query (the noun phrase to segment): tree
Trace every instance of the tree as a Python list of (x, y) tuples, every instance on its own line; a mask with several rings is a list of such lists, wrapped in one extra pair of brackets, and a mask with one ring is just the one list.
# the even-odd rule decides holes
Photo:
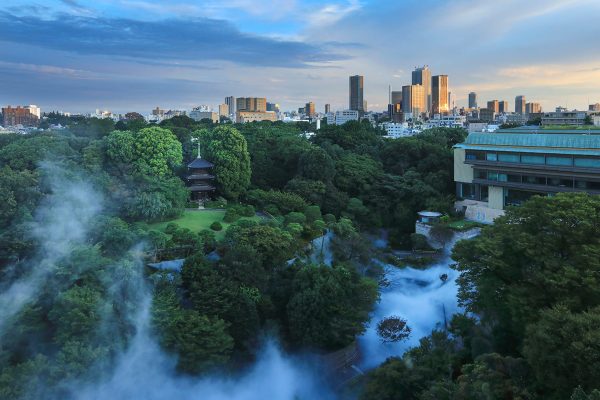
[(409, 337), (411, 332), (411, 328), (407, 325), (407, 321), (401, 317), (395, 316), (391, 316), (385, 318), (378, 322), (377, 327), (377, 332), (383, 342), (396, 342), (405, 340)]
[(324, 150), (319, 147), (313, 146), (308, 150), (301, 154), (299, 161), (299, 170), (302, 177), (306, 179), (326, 182), (332, 180), (336, 172), (335, 167), (335, 162)]
[(161, 290), (154, 296), (152, 312), (152, 319), (154, 327), (158, 330), (161, 343), (165, 348), (178, 354), (178, 369), (184, 372), (195, 374), (209, 371), (226, 363), (229, 359), (233, 345), (233, 341), (226, 331), (227, 326), (223, 320), (216, 318), (209, 318), (194, 310), (186, 310), (181, 308), (178, 302), (176, 293), (171, 285)]
[(148, 176), (164, 176), (172, 174), (172, 169), (178, 166), (182, 163), (182, 148), (181, 144), (173, 133), (167, 129), (157, 127), (143, 128), (137, 132), (125, 131), (113, 131), (107, 138), (107, 155), (114, 161), (125, 166), (129, 164), (133, 165), (135, 172)]
[(293, 281), (291, 296), (287, 306), (287, 314), (291, 339), (297, 345), (333, 350), (349, 345), (357, 335), (363, 332), (371, 310), (378, 296), (376, 283), (368, 278), (361, 278), (352, 268), (341, 266), (330, 267), (323, 265), (306, 265), (299, 268)]
[(193, 133), (201, 142), (201, 147), (203, 156), (214, 164), (215, 181), (219, 192), (226, 198), (237, 199), (241, 194), (245, 192), (250, 183), (251, 170), (250, 167), (250, 157), (248, 152), (246, 139), (233, 127), (229, 125), (225, 126), (219, 126), (211, 130), (201, 130)]
[(545, 398), (554, 399), (566, 399), (579, 384), (585, 390), (592, 390), (598, 388), (600, 380), (600, 332), (598, 328), (600, 324), (600, 306), (580, 313), (573, 312), (563, 305), (558, 305), (550, 309), (542, 311), (539, 321), (528, 326), (524, 344), (523, 352), (540, 384), (545, 390)]
[(600, 235), (600, 197), (580, 193), (576, 194), (559, 194), (551, 198), (534, 196), (520, 207), (508, 209), (505, 216), (496, 220), (494, 225), (483, 229), (481, 235), (473, 240), (457, 242), (452, 257), (458, 262), (457, 269), (462, 272), (458, 279), (459, 287), (459, 300), (470, 311), (481, 315), (483, 322), (492, 326), (498, 350), (516, 352), (525, 335), (525, 327), (539, 319), (540, 311), (560, 303), (573, 312), (580, 312), (600, 304), (600, 244), (597, 239)]

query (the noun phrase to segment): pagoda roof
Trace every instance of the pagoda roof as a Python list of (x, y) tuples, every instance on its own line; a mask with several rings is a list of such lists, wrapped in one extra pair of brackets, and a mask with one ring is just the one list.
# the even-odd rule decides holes
[(188, 164), (188, 168), (213, 168), (214, 164), (206, 160), (199, 157), (198, 157)]

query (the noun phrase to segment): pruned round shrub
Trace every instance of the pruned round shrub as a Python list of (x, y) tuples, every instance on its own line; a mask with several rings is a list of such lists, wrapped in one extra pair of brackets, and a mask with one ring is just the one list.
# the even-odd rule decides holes
[(214, 221), (210, 226), (210, 228), (214, 231), (221, 231), (223, 228), (221, 223), (217, 221)]
[(168, 224), (167, 225), (164, 231), (167, 234), (174, 234), (179, 228), (178, 224), (172, 222)]
[(225, 214), (223, 218), (223, 221), (227, 223), (232, 223), (239, 219), (241, 217), (240, 216), (236, 211), (235, 209), (228, 209)]

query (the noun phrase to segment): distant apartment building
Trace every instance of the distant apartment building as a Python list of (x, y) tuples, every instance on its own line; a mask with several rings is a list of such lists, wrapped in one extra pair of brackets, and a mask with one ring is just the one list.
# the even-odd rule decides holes
[(331, 105), (329, 104), (325, 104), (324, 109), (325, 114), (327, 114), (331, 112)]
[(230, 114), (229, 105), (228, 105), (224, 103), (222, 104), (220, 104), (218, 108), (219, 112), (219, 117), (229, 117)]
[(565, 125), (580, 126), (585, 125), (585, 121), (588, 114), (586, 111), (569, 111), (563, 108), (558, 107), (555, 112), (547, 112), (542, 114), (541, 121), (541, 125), (545, 126), (558, 125)]
[(329, 125), (342, 125), (349, 121), (358, 121), (360, 116), (359, 111), (355, 110), (344, 110), (342, 111), (337, 111), (334, 113), (328, 113), (326, 117), (327, 123)]
[(236, 98), (233, 96), (227, 96), (229, 97), (225, 97), (225, 104), (227, 104), (229, 108), (229, 111), (230, 115), (235, 115), (236, 111)]
[(275, 103), (273, 103), (267, 102), (266, 111), (270, 111), (278, 113), (280, 110), (279, 104)]
[(361, 113), (365, 111), (364, 96), (364, 77), (359, 75), (349, 76), (349, 109), (361, 112)]
[(243, 123), (259, 121), (277, 121), (277, 113), (270, 111), (238, 111), (236, 115), (236, 123)]
[(266, 105), (267, 103), (266, 98), (247, 97), (245, 98), (236, 98), (236, 112), (267, 112)]
[(450, 107), (448, 101), (448, 87), (449, 81), (447, 75), (437, 75), (432, 77), (432, 114), (445, 114), (449, 112)]
[(431, 128), (442, 127), (463, 128), (466, 124), (467, 120), (466, 116), (462, 115), (436, 115), (435, 117), (427, 121), (424, 125), (425, 129)]
[(204, 119), (208, 119), (210, 120), (214, 123), (218, 123), (219, 121), (219, 114), (215, 113), (216, 112), (211, 111), (204, 106), (199, 107), (195, 108), (189, 113), (189, 117), (195, 120), (196, 121), (200, 121)]
[(421, 85), (423, 88), (423, 94), (424, 98), (423, 100), (424, 108), (422, 112), (429, 114), (432, 109), (432, 90), (431, 86), (432, 82), (432, 77), (431, 72), (428, 66), (424, 66), (415, 69), (412, 73), (412, 85)]
[(589, 111), (596, 112), (600, 112), (600, 103), (595, 103), (597, 104), (593, 104), (589, 105)]
[(507, 101), (499, 101), (498, 104), (498, 113), (508, 113), (509, 111), (509, 106)]
[(522, 128), (499, 130), (494, 133), (470, 133), (465, 142), (454, 146), (454, 179), (456, 183), (457, 208), (462, 208), (467, 218), (484, 222), (491, 222), (497, 217), (503, 214), (506, 206), (518, 205), (535, 195), (550, 195), (560, 192), (587, 192), (593, 194), (600, 194), (600, 134), (584, 134), (576, 130), (535, 130)]
[(40, 120), (41, 112), (40, 108), (34, 105), (26, 106), (18, 106), (14, 108), (9, 105), (9, 106), (2, 108), (3, 122), (3, 126), (7, 127), (21, 125), (26, 127), (30, 127), (37, 126)]
[(477, 94), (474, 92), (470, 92), (468, 96), (468, 107), (471, 109), (475, 109), (478, 107), (477, 100)]
[(500, 111), (499, 101), (497, 100), (492, 100), (487, 102), (487, 109), (492, 110), (493, 110), (494, 113), (498, 114)]
[(386, 131), (387, 136), (394, 138), (402, 137), (411, 136), (415, 134), (413, 130), (409, 129), (408, 124), (406, 123), (399, 123), (387, 122), (382, 124), (383, 129)]
[(156, 107), (156, 108), (152, 110), (152, 115), (156, 117), (164, 117), (165, 114), (165, 110), (161, 109), (158, 107)]
[(426, 112), (426, 108), (424, 92), (424, 87), (421, 85), (407, 85), (402, 87), (402, 112), (406, 118), (418, 119), (422, 114)]
[(316, 112), (315, 105), (313, 102), (309, 102), (305, 104), (304, 114), (309, 117), (312, 117), (316, 115)]
[(479, 120), (485, 122), (491, 123), (491, 122), (495, 121), (496, 115), (497, 114), (495, 110), (490, 108), (489, 109), (489, 105), (488, 108), (484, 108), (479, 110)]
[(540, 103), (532, 102), (528, 103), (526, 103), (526, 111), (525, 109), (526, 114), (538, 114), (542, 112), (542, 108)]
[(525, 96), (521, 95), (515, 97), (515, 113), (524, 114), (526, 113), (526, 100)]

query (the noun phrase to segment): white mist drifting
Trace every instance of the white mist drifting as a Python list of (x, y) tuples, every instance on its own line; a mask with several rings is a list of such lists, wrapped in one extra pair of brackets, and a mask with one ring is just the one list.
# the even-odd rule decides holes
[(39, 245), (39, 250), (35, 258), (24, 263), (18, 267), (27, 269), (23, 276), (13, 283), (0, 294), (0, 335), (3, 333), (11, 319), (28, 303), (34, 299), (48, 274), (52, 272), (57, 263), (68, 258), (73, 246), (84, 242), (93, 218), (98, 215), (102, 207), (102, 198), (85, 180), (78, 176), (72, 175), (67, 176), (67, 172), (58, 165), (51, 163), (43, 163), (40, 170), (48, 178), (44, 181), (48, 184), (51, 193), (44, 198), (35, 215), (30, 232), (32, 237)]
[[(459, 273), (450, 267), (453, 263), (449, 253), (454, 244), (452, 241), (447, 247), (445, 257), (436, 264), (424, 270), (419, 270), (411, 268), (398, 268), (391, 265), (384, 265), (384, 276), (389, 285), (381, 289), (381, 298), (374, 311), (367, 331), (358, 339), (363, 357), (361, 366), (366, 369), (373, 368), (392, 356), (400, 356), (411, 347), (417, 346), (421, 338), (427, 336), (436, 328), (443, 328), (444, 321), (450, 319), (452, 315), (460, 311), (457, 301), (457, 294), (458, 290), (456, 282)], [(410, 337), (406, 341), (399, 343), (383, 343), (377, 333), (376, 328), (379, 321), (390, 316), (398, 316), (407, 320), (407, 324), (412, 330)], [(444, 282), (440, 277), (447, 274), (447, 278)]]

